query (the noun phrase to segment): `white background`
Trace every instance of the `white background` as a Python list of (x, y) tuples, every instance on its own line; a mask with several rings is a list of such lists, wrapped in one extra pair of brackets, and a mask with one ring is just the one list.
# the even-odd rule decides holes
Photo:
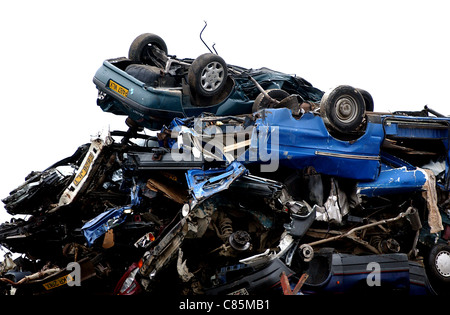
[[(426, 105), (446, 115), (450, 114), (448, 94), (450, 82), (450, 50), (449, 43), (450, 21), (450, 2), (443, 0), (414, 1), (384, 0), (371, 1), (347, 0), (269, 1), (265, 0), (189, 1), (176, 0), (164, 1), (108, 0), (80, 1), (19, 0), (2, 3), (0, 23), (1, 40), (0, 113), (1, 160), (0, 167), (0, 199), (7, 197), (10, 191), (22, 184), (26, 175), (32, 171), (41, 171), (55, 162), (72, 154), (80, 144), (89, 142), (90, 136), (108, 125), (113, 130), (125, 130), (124, 117), (102, 112), (96, 104), (97, 91), (91, 79), (105, 59), (127, 55), (129, 46), (137, 35), (149, 32), (157, 34), (165, 40), (170, 54), (183, 58), (193, 58), (208, 51), (198, 38), (206, 20), (208, 25), (202, 38), (209, 44), (216, 44), (217, 51), (228, 63), (250, 68), (265, 67), (303, 77), (317, 87), (325, 91), (337, 85), (346, 84), (365, 89), (373, 95), (376, 111), (421, 110)], [(0, 202), (0, 222), (9, 221), (9, 217)]]

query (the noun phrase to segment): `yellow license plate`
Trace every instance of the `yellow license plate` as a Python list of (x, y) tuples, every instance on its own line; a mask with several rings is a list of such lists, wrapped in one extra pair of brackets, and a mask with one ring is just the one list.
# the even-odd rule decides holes
[(110, 79), (108, 85), (110, 89), (125, 97), (127, 97), (129, 90), (117, 83)]
[(78, 185), (86, 175), (87, 174), (92, 163), (94, 159), (94, 155), (90, 152), (88, 157), (81, 171), (76, 177), (73, 181), (74, 186), (78, 186)]
[(70, 273), (59, 278), (43, 284), (43, 285), (46, 290), (50, 290), (55, 288), (66, 284), (74, 280)]

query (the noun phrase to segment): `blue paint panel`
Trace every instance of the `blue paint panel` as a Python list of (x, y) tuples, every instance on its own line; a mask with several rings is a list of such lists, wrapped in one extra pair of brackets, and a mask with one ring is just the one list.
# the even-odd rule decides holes
[(100, 237), (112, 228), (124, 222), (126, 215), (124, 215), (124, 210), (132, 208), (127, 206), (125, 207), (117, 208), (113, 208), (106, 211), (102, 213), (85, 224), (83, 225), (82, 230), (85, 237), (87, 241), (89, 246), (93, 245), (94, 241)]
[(405, 167), (397, 168), (390, 168), (385, 166), (376, 180), (372, 182), (358, 183), (358, 186), (360, 194), (368, 197), (372, 197), (393, 194), (401, 194), (421, 190), (427, 179), (424, 171), (418, 168), (411, 170)]
[[(281, 164), (293, 168), (301, 169), (312, 165), (319, 173), (364, 181), (375, 180), (378, 176), (381, 164), (380, 159), (380, 148), (384, 135), (381, 124), (368, 123), (366, 133), (358, 139), (353, 141), (344, 141), (336, 139), (330, 135), (321, 117), (307, 112), (299, 119), (295, 119), (288, 108), (264, 110), (263, 117), (255, 121), (259, 133), (263, 133), (270, 127), (271, 133), (269, 137), (259, 139), (258, 149), (267, 145), (272, 158), (278, 158)], [(278, 142), (276, 142), (276, 135), (278, 131)]]
[(188, 170), (186, 173), (186, 178), (188, 186), (195, 199), (200, 200), (207, 198), (215, 194), (228, 188), (230, 184), (242, 175), (247, 172), (246, 168), (240, 163), (234, 160), (227, 168), (223, 169), (200, 170), (194, 169)]

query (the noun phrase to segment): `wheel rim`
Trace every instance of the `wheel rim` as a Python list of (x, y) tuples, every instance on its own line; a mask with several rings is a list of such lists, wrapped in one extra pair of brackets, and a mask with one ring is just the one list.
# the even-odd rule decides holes
[(201, 74), (201, 84), (202, 88), (206, 91), (211, 92), (215, 91), (222, 83), (224, 79), (224, 69), (220, 62), (211, 62), (204, 68)]
[(447, 278), (450, 277), (450, 252), (446, 251), (440, 251), (437, 255), (435, 259), (435, 266), (437, 270), (442, 276)]
[(349, 96), (344, 96), (337, 100), (336, 105), (336, 116), (342, 123), (346, 123), (351, 122), (357, 117), (358, 113), (358, 107), (355, 99)]

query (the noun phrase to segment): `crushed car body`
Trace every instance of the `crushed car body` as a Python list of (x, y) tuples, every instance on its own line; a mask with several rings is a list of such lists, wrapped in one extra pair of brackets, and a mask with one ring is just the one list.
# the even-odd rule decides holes
[(250, 113), (256, 109), (254, 102), (260, 93), (260, 89), (269, 90), (274, 89), (278, 90), (283, 89), (291, 92), (306, 101), (318, 102), (324, 93), (313, 86), (307, 81), (294, 75), (286, 74), (266, 68), (250, 69), (229, 65), (218, 55), (211, 53), (204, 54), (195, 59), (186, 58), (180, 59), (167, 54), (167, 47), (163, 39), (156, 35), (147, 33), (139, 36), (131, 44), (128, 57), (122, 57), (105, 60), (94, 76), (93, 80), (99, 92), (98, 103), (103, 111), (121, 115), (126, 115), (146, 128), (157, 128), (177, 117), (190, 117), (197, 116), (204, 112), (208, 112), (220, 115), (234, 115)]
[[(59, 193), (49, 191), (39, 176), (27, 181), (24, 187), (37, 182), (43, 193), (53, 195), (53, 203), (37, 204), (32, 212), (29, 207), (26, 196), (22, 189), (16, 189), (5, 201), (11, 214), (34, 214), (37, 218), (2, 225), (2, 244), (14, 252), (33, 252), (33, 257), (50, 258), (58, 248), (83, 247), (86, 254), (94, 255), (101, 267), (95, 277), (101, 279), (114, 263), (130, 269), (130, 276), (116, 275), (117, 284), (108, 286), (115, 289), (116, 294), (154, 292), (155, 288), (170, 284), (164, 280), (172, 266), (175, 277), (169, 286), (178, 283), (180, 292), (191, 294), (229, 294), (235, 292), (254, 294), (271, 290), (280, 285), (280, 274), (301, 275), (311, 268), (316, 252), (325, 246), (339, 253), (351, 251), (348, 255), (357, 259), (361, 253), (383, 255), (403, 253), (407, 261), (416, 259), (418, 249), (426, 239), (423, 231), (428, 220), (417, 219), (419, 212), (418, 208), (409, 207), (414, 198), (396, 200), (401, 193), (417, 192), (422, 205), (422, 215), (428, 214), (427, 199), (423, 199), (425, 181), (413, 189), (394, 191), (394, 201), (378, 200), (378, 194), (360, 194), (365, 183), (379, 183), (381, 176), (372, 181), (360, 181), (356, 178), (340, 177), (339, 170), (316, 172), (313, 168), (320, 168), (320, 163), (306, 167), (309, 173), (299, 176), (301, 158), (296, 157), (295, 176), (278, 176), (284, 168), (292, 170), (291, 165), (284, 166), (277, 172), (266, 173), (257, 171), (263, 164), (245, 159), (261, 138), (257, 125), (262, 121), (259, 115), (267, 115), (267, 111), (289, 113), (289, 109), (272, 109), (256, 114), (254, 120), (206, 116), (203, 122), (201, 117), (184, 125), (179, 121), (173, 124), (175, 132), (168, 133), (164, 127), (157, 137), (141, 135), (144, 145), (116, 142), (109, 136), (93, 137), (91, 145), (82, 145), (73, 156), (56, 163), (48, 169), (69, 168), (72, 179), (58, 177), (65, 185), (59, 185)], [(227, 120), (234, 126), (244, 124), (251, 129), (242, 154), (211, 150), (215, 147), (204, 145), (207, 141), (224, 136), (215, 124), (225, 129)], [(31, 246), (44, 239), (35, 237), (33, 229), (58, 245), (41, 251)], [(399, 286), (405, 292), (433, 292), (425, 277), (420, 290), (413, 290), (411, 284)], [(328, 157), (337, 169), (345, 147), (333, 146), (335, 155)], [(120, 253), (110, 254), (128, 245), (131, 255), (121, 262)], [(303, 294), (308, 293), (314, 279), (312, 274), (310, 280), (305, 282)], [(89, 158), (91, 150), (98, 147), (99, 142), (107, 144), (96, 150), (97, 159)], [(292, 188), (302, 180), (308, 189), (297, 191)], [(278, 277), (255, 281), (269, 271)], [(384, 160), (380, 155), (377, 168), (382, 175)], [(409, 279), (410, 275), (393, 272), (390, 276)], [(178, 154), (171, 155), (161, 143), (171, 143), (171, 150)], [(61, 252), (59, 260), (66, 263), (70, 256)], [(67, 203), (67, 192), (76, 192), (71, 201)], [(208, 127), (202, 130), (191, 130), (190, 126), (204, 126)], [(438, 232), (428, 233), (428, 238), (435, 237), (442, 231), (438, 228)], [(82, 187), (76, 191), (74, 184), (84, 181)], [(380, 217), (372, 217), (372, 210), (376, 213), (383, 209)], [(124, 284), (132, 284), (140, 290), (132, 290)], [(120, 243), (122, 237), (132, 235), (131, 239), (125, 238), (125, 244)], [(58, 222), (60, 229), (59, 234), (52, 222)], [(71, 228), (71, 236), (60, 232)], [(399, 166), (401, 173), (409, 170), (403, 166)], [(337, 217), (333, 217), (332, 209), (340, 213)], [(169, 133), (175, 142), (166, 141)], [(167, 166), (174, 162), (178, 165), (172, 169)], [(305, 160), (315, 160), (305, 153)], [(360, 146), (357, 140), (348, 145)], [(348, 230), (349, 224), (359, 226)], [(190, 158), (179, 163), (181, 157)], [(185, 149), (189, 154), (182, 153), (179, 149)], [(326, 178), (330, 179), (331, 187), (326, 182)], [(262, 176), (272, 174), (271, 179)], [(195, 274), (190, 270), (202, 270)], [(204, 134), (206, 141), (199, 139)], [(331, 188), (328, 195), (325, 187)], [(231, 129), (238, 132), (243, 129)], [(346, 206), (347, 212), (341, 212)]]
[(254, 70), (228, 65), (216, 54), (205, 54), (196, 59), (181, 59), (168, 55), (165, 41), (153, 34), (142, 34), (131, 44), (128, 58), (107, 59), (95, 75), (94, 82), (99, 92), (97, 103), (104, 111), (127, 116), (128, 131), (102, 131), (77, 148), (73, 155), (59, 161), (42, 171), (32, 171), (23, 183), (2, 200), (13, 219), (0, 225), (0, 244), (10, 252), (22, 254), (15, 260), (8, 254), (0, 267), (0, 289), (2, 294), (35, 295), (59, 293), (134, 295), (158, 295), (168, 291), (178, 295), (270, 294), (371, 294), (430, 295), (448, 293), (450, 277), (449, 118), (426, 108), (419, 112), (374, 113), (373, 101), (367, 91), (343, 85), (324, 93), (303, 79), (263, 68)]

